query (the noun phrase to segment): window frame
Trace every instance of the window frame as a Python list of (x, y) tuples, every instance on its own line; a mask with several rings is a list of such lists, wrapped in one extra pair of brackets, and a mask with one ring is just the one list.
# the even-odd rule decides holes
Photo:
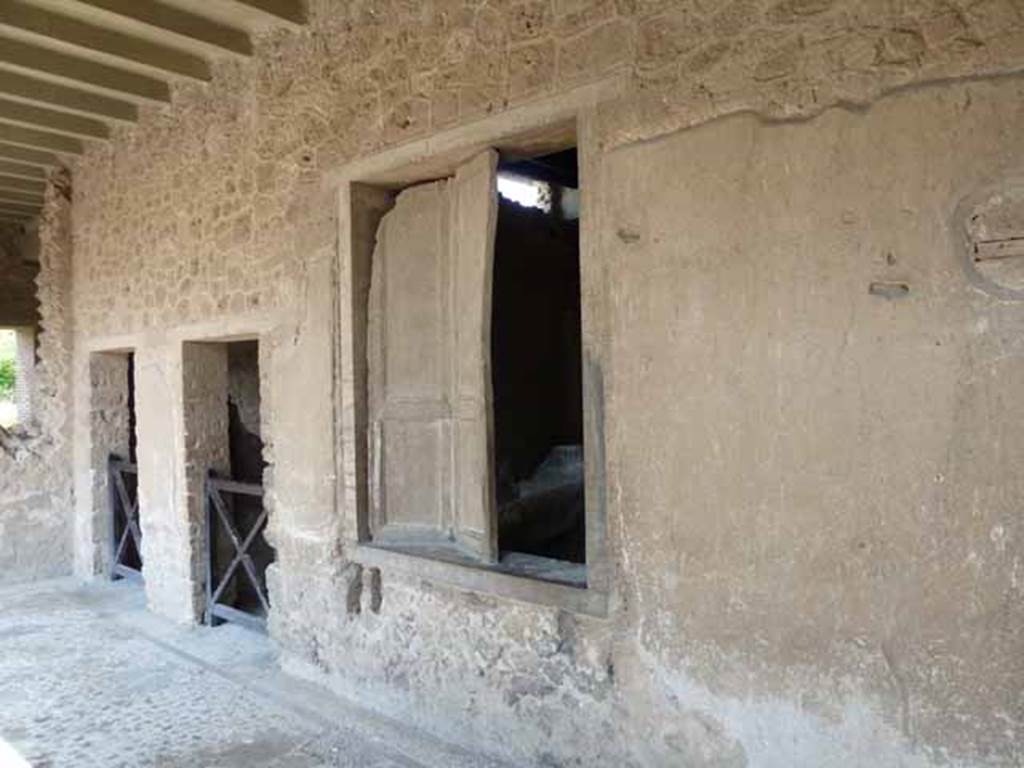
[[(463, 589), (598, 616), (606, 616), (611, 589), (607, 537), (603, 362), (606, 358), (604, 334), (608, 310), (604, 273), (597, 258), (597, 217), (592, 213), (600, 209), (599, 147), (595, 137), (596, 105), (618, 93), (623, 83), (613, 79), (578, 88), (565, 96), (534, 103), (352, 162), (330, 177), (338, 193), (338, 276), (334, 317), (336, 466), (341, 545), (354, 563), (402, 572)], [(496, 564), (469, 562), (372, 541), (368, 495), (367, 313), (369, 285), (376, 226), (388, 208), (388, 197), (409, 186), (450, 175), (460, 163), (491, 147), (511, 156), (537, 156), (575, 146), (578, 155), (581, 197), (580, 236), (581, 305), (586, 541), (587, 549), (585, 586), (550, 580)]]

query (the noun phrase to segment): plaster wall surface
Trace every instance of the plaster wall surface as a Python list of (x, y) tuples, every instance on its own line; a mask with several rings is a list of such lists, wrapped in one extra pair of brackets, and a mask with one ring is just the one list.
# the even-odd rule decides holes
[[(196, 399), (187, 342), (258, 337), (269, 531), (279, 559), (270, 570), (270, 632), (287, 666), (390, 713), (529, 765), (1012, 765), (1021, 760), (1020, 482), (1020, 305), (982, 294), (961, 269), (951, 219), (961, 197), (1020, 169), (1024, 19), (1018, 2), (737, 1), (721, 4), (634, 0), (480, 3), (314, 2), (308, 30), (264, 35), (252, 62), (220, 62), (212, 84), (177, 86), (173, 110), (145, 110), (140, 124), (91, 149), (74, 169), (75, 408), (89, 402), (87, 360), (97, 350), (136, 349), (141, 514), (149, 607), (185, 622), (195, 619), (201, 591), (194, 460), (185, 416)], [(611, 602), (605, 619), (442, 585), (414, 573), (364, 568), (351, 559), (354, 510), (338, 503), (337, 424), (359, 418), (335, 412), (337, 311), (338, 193), (328, 176), (348, 161), (611, 77), (626, 85), (588, 114), (583, 129), (585, 343), (602, 390)], [(43, 227), (43, 359), (55, 402), (46, 435), (51, 463), (68, 460), (63, 421), (68, 413), (65, 236), (53, 198)], [(40, 472), (2, 485), (0, 526), (28, 519), (19, 488), (33, 489), (51, 540), (70, 506), (66, 484)], [(93, 509), (87, 421), (78, 418), (75, 437), (76, 521)], [(0, 564), (33, 552), (40, 530), (19, 530), (17, 551), (0, 536)], [(82, 577), (96, 574), (95, 541), (76, 534), (76, 567)], [(890, 300), (868, 292), (869, 282), (906, 283), (907, 297)]]
[[(1021, 609), (1021, 480), (1015, 468), (1024, 449), (1024, 416), (1016, 402), (1023, 375), (1024, 306), (978, 291), (966, 272), (959, 201), (999, 179), (1013, 179), (1024, 159), (1024, 142), (1013, 126), (1022, 116), (1024, 88), (1018, 80), (922, 90), (882, 100), (865, 113), (835, 109), (806, 124), (768, 126), (746, 115), (608, 155), (601, 232), (612, 275), (612, 366), (608, 373), (608, 444), (623, 552), (621, 578), (639, 652), (629, 667), (654, 666), (646, 689), (660, 692), (650, 712), (671, 713), (673, 702), (699, 701), (756, 764), (928, 764), (1015, 764), (1022, 756), (1024, 614)], [(882, 285), (904, 285), (906, 294), (879, 292)]]

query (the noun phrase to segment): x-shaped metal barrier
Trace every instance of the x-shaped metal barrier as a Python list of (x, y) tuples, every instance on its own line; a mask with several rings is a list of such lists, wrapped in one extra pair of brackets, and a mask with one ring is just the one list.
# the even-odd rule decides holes
[(139, 522), (138, 483), (138, 465), (111, 455), (108, 462), (108, 483), (110, 506), (113, 523), (113, 539), (114, 555), (112, 573), (114, 577), (136, 579), (141, 577), (142, 537)]
[[(207, 539), (206, 623), (212, 626), (216, 619), (244, 624), (259, 629), (265, 628), (265, 617), (269, 611), (269, 604), (265, 588), (249, 550), (267, 524), (267, 511), (263, 507), (248, 532), (240, 533), (224, 496), (237, 495), (263, 498), (263, 487), (257, 484), (245, 483), (217, 477), (211, 472), (207, 477), (204, 491)], [(263, 610), (263, 617), (242, 611), (221, 601), (239, 567), (244, 571)], [(215, 570), (217, 542), (217, 520), (234, 548), (234, 555), (217, 583)]]

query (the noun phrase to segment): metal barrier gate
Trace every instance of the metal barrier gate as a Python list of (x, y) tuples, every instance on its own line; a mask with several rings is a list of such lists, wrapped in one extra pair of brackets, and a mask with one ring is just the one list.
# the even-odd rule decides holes
[(112, 454), (108, 461), (108, 477), (109, 503), (113, 524), (113, 553), (112, 578), (140, 579), (142, 575), (142, 536), (139, 523), (138, 482), (138, 469), (136, 464), (124, 460)]
[[(246, 483), (217, 477), (210, 471), (205, 482), (204, 500), (207, 536), (206, 569), (206, 604), (205, 623), (212, 626), (219, 620), (238, 623), (260, 630), (264, 630), (269, 607), (265, 578), (265, 566), (260, 569), (250, 553), (267, 523), (267, 512), (262, 503), (263, 488), (260, 484)], [(235, 582), (236, 573), (245, 575), (251, 588), (247, 593), (255, 598), (255, 604), (246, 610), (234, 604), (238, 586)], [(234, 551), (226, 568), (220, 569), (218, 545), (224, 543), (220, 533), (225, 535)], [(235, 514), (247, 499), (252, 508), (249, 517), (253, 518), (246, 531), (239, 531), (241, 514)]]

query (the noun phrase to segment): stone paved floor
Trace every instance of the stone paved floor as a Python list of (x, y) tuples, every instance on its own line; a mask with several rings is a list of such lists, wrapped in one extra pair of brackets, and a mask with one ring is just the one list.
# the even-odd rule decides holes
[(65, 581), (0, 588), (0, 768), (126, 768), (195, 766), (205, 768), (414, 768), (422, 765), (443, 768), (501, 768), (496, 762), (467, 754), (392, 722), (357, 709), (315, 686), (290, 678), (277, 670), (267, 638), (235, 626), (193, 629), (178, 627), (145, 611), (141, 588), (122, 582), (81, 587)]

